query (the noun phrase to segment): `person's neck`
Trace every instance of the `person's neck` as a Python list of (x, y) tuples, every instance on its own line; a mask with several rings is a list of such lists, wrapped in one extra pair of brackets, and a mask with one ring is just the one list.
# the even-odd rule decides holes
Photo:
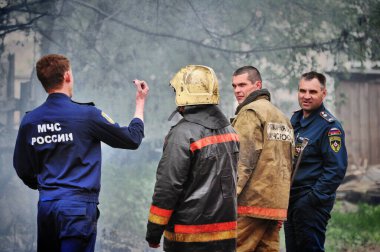
[(323, 105), (323, 103), (321, 103), (319, 107), (313, 110), (307, 110), (309, 111), (303, 110), (303, 118), (305, 118), (309, 117), (309, 116), (317, 111), (321, 110)]
[(306, 118), (310, 116), (311, 112), (307, 111), (303, 111), (303, 118)]

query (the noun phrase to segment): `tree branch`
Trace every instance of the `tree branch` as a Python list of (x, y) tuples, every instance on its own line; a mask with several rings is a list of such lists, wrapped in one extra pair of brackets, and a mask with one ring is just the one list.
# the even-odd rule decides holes
[(270, 46), (266, 47), (254, 48), (246, 50), (236, 50), (225, 48), (218, 47), (211, 45), (203, 43), (203, 42), (183, 37), (181, 37), (166, 33), (159, 33), (146, 30), (130, 24), (124, 21), (112, 16), (100, 9), (88, 3), (84, 2), (80, 0), (67, 0), (75, 3), (85, 7), (93, 10), (99, 14), (110, 18), (108, 19), (118, 24), (140, 33), (151, 36), (172, 39), (185, 42), (199, 46), (205, 48), (222, 52), (237, 54), (247, 54), (268, 52), (288, 50), (302, 49), (323, 47), (329, 45), (334, 44), (338, 42), (340, 38), (335, 38), (324, 42), (316, 43), (314, 42), (310, 43), (293, 45), (289, 45), (274, 47)]
[(23, 24), (5, 25), (0, 25), (0, 31), (3, 31), (0, 33), (0, 37), (2, 37), (8, 34), (18, 30), (22, 31), (25, 30), (30, 29), (34, 23), (35, 22), (39, 19), (46, 15), (47, 14), (41, 14), (41, 15), (36, 17), (29, 20), (29, 22)]
[(0, 9), (0, 15), (4, 15), (13, 12), (25, 12), (35, 14), (43, 14), (43, 12), (34, 11), (30, 10), (30, 6), (31, 6), (40, 4), (48, 2), (45, 0), (36, 0), (38, 1), (30, 2), (24, 1), (21, 3), (13, 5), (9, 5)]
[(202, 27), (209, 36), (213, 38), (214, 37), (215, 37), (213, 33), (207, 29), (207, 28), (204, 24), (200, 16), (199, 16), (197, 11), (192, 4), (190, 0), (187, 0), (187, 1), (191, 8), (194, 13), (198, 19), (202, 26)]

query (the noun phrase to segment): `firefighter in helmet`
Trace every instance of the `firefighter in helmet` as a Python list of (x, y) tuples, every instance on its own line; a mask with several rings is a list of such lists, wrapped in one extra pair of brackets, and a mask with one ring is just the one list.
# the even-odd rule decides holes
[(175, 89), (177, 110), (183, 117), (177, 124), (170, 129), (164, 144), (162, 157), (158, 165), (156, 181), (147, 227), (146, 239), (150, 247), (155, 248), (159, 246), (162, 235), (164, 236), (164, 251), (235, 251), (236, 243), (236, 168), (238, 156), (239, 144), (237, 135), (224, 115), (218, 107), (219, 97), (218, 82), (214, 71), (209, 67), (198, 65), (188, 65), (180, 70), (171, 80), (170, 85)]

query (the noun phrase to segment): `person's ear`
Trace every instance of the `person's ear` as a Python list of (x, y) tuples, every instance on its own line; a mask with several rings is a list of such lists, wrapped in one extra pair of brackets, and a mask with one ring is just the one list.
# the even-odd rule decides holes
[(261, 89), (262, 87), (262, 82), (260, 81), (256, 81), (255, 85), (257, 86), (257, 89)]
[(71, 82), (71, 77), (72, 79), (70, 72), (71, 71), (66, 71), (64, 75), (64, 81), (68, 83), (69, 82)]
[(322, 90), (322, 94), (323, 100), (327, 95), (327, 90), (328, 89), (324, 88)]

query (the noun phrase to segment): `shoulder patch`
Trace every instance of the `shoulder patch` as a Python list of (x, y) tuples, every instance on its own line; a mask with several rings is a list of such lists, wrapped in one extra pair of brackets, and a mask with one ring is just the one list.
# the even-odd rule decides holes
[(325, 111), (321, 111), (320, 114), (321, 117), (330, 123), (335, 121), (336, 119), (330, 114)]
[(335, 127), (332, 127), (328, 132), (328, 136), (331, 149), (335, 152), (339, 152), (340, 148), (341, 148), (342, 142), (341, 136), (342, 134), (341, 130)]
[(329, 138), (330, 146), (333, 151), (335, 152), (339, 152), (342, 143), (341, 138), (340, 136), (332, 136), (330, 137)]
[(102, 111), (101, 115), (110, 123), (112, 124), (116, 124), (115, 123), (112, 118), (109, 117), (106, 113)]

